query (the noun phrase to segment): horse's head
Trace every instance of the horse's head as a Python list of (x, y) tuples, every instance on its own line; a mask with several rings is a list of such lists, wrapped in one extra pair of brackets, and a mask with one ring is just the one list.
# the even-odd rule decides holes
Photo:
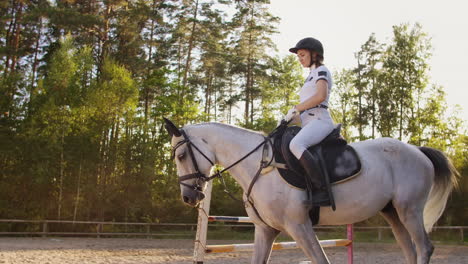
[(175, 161), (180, 185), (182, 198), (185, 203), (191, 206), (197, 206), (201, 200), (205, 199), (204, 191), (207, 185), (207, 178), (211, 169), (214, 164), (214, 154), (204, 139), (199, 136), (188, 136), (183, 129), (179, 129), (175, 124), (164, 117), (166, 131), (171, 135), (172, 154)]

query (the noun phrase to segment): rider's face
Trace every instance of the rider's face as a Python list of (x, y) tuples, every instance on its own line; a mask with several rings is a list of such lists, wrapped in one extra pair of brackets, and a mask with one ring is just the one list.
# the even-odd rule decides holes
[(297, 56), (300, 62), (303, 67), (310, 67), (311, 57), (310, 51), (305, 49), (299, 49), (297, 52)]

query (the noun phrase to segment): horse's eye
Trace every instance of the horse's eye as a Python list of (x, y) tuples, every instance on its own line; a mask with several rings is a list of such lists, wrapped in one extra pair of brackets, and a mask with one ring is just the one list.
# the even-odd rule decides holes
[(185, 156), (185, 152), (183, 152), (181, 153), (176, 157), (180, 160), (184, 159)]

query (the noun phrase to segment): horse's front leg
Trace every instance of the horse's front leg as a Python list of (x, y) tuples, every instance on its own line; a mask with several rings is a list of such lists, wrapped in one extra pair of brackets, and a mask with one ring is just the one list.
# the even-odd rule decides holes
[(299, 246), (309, 258), (313, 264), (328, 264), (330, 263), (322, 248), (318, 239), (312, 227), (312, 223), (309, 220), (304, 223), (296, 224), (289, 224), (286, 230), (289, 234), (296, 242)]
[(279, 233), (279, 231), (264, 225), (257, 225), (256, 223), (255, 227), (254, 250), (254, 252), (251, 263), (254, 264), (267, 264), (271, 253), (273, 243)]

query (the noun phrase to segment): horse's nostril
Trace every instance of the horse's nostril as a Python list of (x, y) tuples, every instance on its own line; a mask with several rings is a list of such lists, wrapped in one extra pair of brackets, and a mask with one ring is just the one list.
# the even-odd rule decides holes
[(187, 196), (183, 196), (183, 200), (185, 203), (189, 203), (189, 198)]
[(203, 192), (199, 192), (198, 194), (198, 198), (200, 201), (204, 199), (205, 198), (205, 194)]

